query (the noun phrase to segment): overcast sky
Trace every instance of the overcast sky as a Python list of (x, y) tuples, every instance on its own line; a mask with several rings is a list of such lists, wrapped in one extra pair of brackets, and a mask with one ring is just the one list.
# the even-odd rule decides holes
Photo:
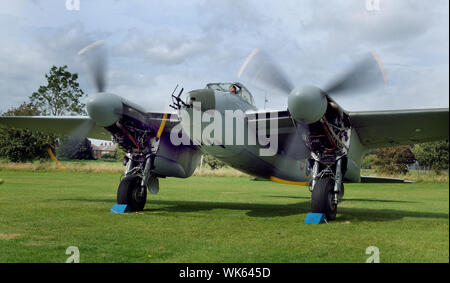
[[(389, 82), (381, 88), (367, 93), (336, 99), (347, 110), (368, 110), (449, 107), (449, 1), (380, 0), (378, 9), (367, 9), (366, 0), (279, 0), (220, 0), (120, 1), (80, 0), (80, 10), (67, 10), (66, 0), (0, 0), (0, 78), (1, 112), (24, 102), (45, 80), (44, 74), (54, 65), (69, 65), (69, 71), (79, 73), (82, 90), (90, 94), (95, 91), (88, 71), (75, 53), (89, 43), (99, 40), (105, 40), (108, 53), (108, 90), (152, 109), (161, 109), (177, 83), (189, 90), (203, 87), (209, 82), (236, 81), (239, 68), (254, 48), (261, 48), (271, 55), (285, 71), (296, 85), (313, 84), (320, 87), (333, 78), (359, 55), (374, 49), (380, 56), (388, 73)], [(286, 108), (287, 100), (269, 96), (269, 105), (273, 108)], [(258, 106), (262, 107), (264, 94), (249, 84), (249, 89), (255, 93)]]

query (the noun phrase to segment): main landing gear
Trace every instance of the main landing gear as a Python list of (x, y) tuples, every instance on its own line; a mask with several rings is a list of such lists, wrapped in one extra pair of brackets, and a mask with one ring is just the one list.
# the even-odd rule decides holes
[(128, 154), (124, 163), (126, 162), (125, 178), (120, 181), (117, 193), (117, 200), (118, 204), (129, 204), (131, 211), (142, 211), (146, 203), (147, 195), (147, 188), (153, 194), (157, 194), (159, 191), (159, 179), (151, 173), (154, 168), (154, 159), (156, 155), (150, 154), (144, 157), (142, 154), (133, 154), (135, 155)]
[(346, 114), (339, 110), (338, 106), (330, 102), (326, 115), (318, 122), (309, 126), (310, 135), (307, 141), (311, 150), (312, 181), (311, 192), (311, 209), (313, 213), (324, 213), (328, 221), (336, 219), (338, 203), (342, 200), (344, 193), (343, 179), (347, 168), (347, 156), (349, 149), (351, 130), (350, 122)]
[(148, 139), (151, 146), (147, 151), (140, 151), (128, 153), (125, 157), (123, 162), (126, 167), (124, 175), (125, 177), (120, 182), (117, 193), (117, 204), (127, 204), (131, 211), (142, 211), (145, 206), (147, 198), (147, 189), (153, 194), (157, 194), (159, 191), (159, 178), (154, 174), (156, 153), (158, 151), (160, 139), (156, 137), (152, 137)]

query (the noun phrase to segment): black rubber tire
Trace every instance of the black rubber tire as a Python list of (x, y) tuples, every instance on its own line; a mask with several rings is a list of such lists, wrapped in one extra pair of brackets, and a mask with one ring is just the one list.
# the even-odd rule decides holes
[(337, 209), (337, 205), (333, 204), (334, 192), (334, 181), (330, 178), (325, 178), (323, 179), (319, 179), (316, 183), (313, 189), (311, 199), (311, 211), (314, 213), (323, 213), (326, 215), (327, 221), (331, 221), (336, 219)]
[(145, 207), (147, 196), (147, 190), (145, 189), (142, 198), (137, 195), (141, 189), (141, 184), (142, 178), (137, 175), (131, 175), (126, 177), (120, 182), (117, 193), (117, 204), (126, 204), (130, 206), (131, 211), (142, 211)]

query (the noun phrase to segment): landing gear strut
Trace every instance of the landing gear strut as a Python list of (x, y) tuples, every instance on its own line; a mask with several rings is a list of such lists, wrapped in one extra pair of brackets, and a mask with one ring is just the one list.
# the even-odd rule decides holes
[(157, 194), (159, 190), (159, 183), (158, 176), (154, 174), (155, 168), (155, 161), (160, 143), (159, 137), (150, 135), (147, 131), (138, 138), (135, 138), (125, 127), (120, 124), (118, 126), (121, 130), (128, 138), (134, 146), (127, 148), (128, 153), (125, 157), (123, 162), (126, 167), (124, 174), (125, 178), (120, 183), (117, 194), (117, 200), (118, 204), (127, 204), (132, 211), (142, 211), (146, 203), (147, 195), (147, 188), (153, 194)]
[(349, 148), (350, 147), (351, 125), (348, 116), (333, 101), (329, 101), (327, 112), (321, 120), (308, 126), (309, 133), (306, 137), (305, 140), (311, 151), (312, 180), (311, 191), (311, 208), (313, 213), (323, 213), (328, 220), (335, 220), (336, 218), (338, 203), (342, 200), (344, 193), (343, 179), (346, 173)]

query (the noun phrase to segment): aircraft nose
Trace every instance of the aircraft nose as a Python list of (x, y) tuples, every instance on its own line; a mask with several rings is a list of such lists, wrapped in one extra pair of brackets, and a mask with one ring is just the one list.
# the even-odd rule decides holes
[(215, 94), (213, 90), (211, 89), (201, 89), (197, 90), (194, 90), (188, 93), (188, 101), (190, 105), (196, 107), (196, 105), (200, 106), (200, 110), (203, 112), (210, 110), (215, 109)]
[(104, 127), (110, 126), (117, 122), (121, 118), (123, 106), (122, 104), (122, 100), (116, 95), (108, 93), (100, 93), (90, 96), (87, 103), (87, 110), (90, 117), (94, 120), (97, 125)]

